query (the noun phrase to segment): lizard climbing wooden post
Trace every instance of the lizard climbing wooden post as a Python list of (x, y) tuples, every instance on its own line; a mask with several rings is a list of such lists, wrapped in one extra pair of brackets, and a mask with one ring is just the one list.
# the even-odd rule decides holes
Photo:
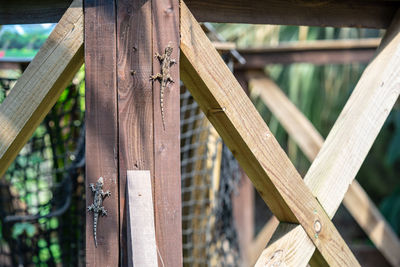
[(160, 61), (161, 65), (161, 73), (158, 73), (154, 75), (150, 76), (150, 80), (155, 81), (155, 80), (159, 80), (161, 85), (160, 92), (160, 105), (161, 113), (163, 128), (165, 131), (165, 126), (164, 103), (164, 98), (165, 90), (167, 87), (169, 83), (174, 83), (174, 81), (171, 76), (170, 73), (170, 67), (175, 64), (176, 64), (176, 60), (171, 58), (173, 50), (172, 44), (173, 43), (169, 42), (167, 48), (166, 46), (164, 54), (160, 55), (159, 53), (156, 53), (154, 57), (156, 58)]

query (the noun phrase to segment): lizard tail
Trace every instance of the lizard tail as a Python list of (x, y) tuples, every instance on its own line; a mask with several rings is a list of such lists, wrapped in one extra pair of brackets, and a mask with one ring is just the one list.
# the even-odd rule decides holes
[(98, 215), (96, 212), (94, 215), (94, 223), (93, 232), (94, 236), (95, 246), (97, 249), (97, 227)]

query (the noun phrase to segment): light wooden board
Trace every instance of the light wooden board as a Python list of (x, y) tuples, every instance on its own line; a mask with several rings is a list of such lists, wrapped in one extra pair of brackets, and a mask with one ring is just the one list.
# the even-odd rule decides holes
[(93, 197), (90, 191), (89, 183), (95, 183), (99, 177), (104, 177), (104, 191), (109, 190), (112, 195), (103, 200), (103, 205), (108, 212), (107, 217), (100, 217), (97, 226), (97, 233), (98, 245), (96, 249), (93, 240), (93, 213), (86, 213), (86, 266), (118, 266), (120, 260), (119, 245), (119, 197), (118, 186), (119, 182), (118, 167), (118, 132), (116, 70), (115, 1), (85, 0), (84, 4), (85, 32), (85, 99), (86, 109), (85, 113), (86, 133), (86, 157), (85, 188), (87, 193), (86, 207), (93, 203)]
[[(310, 161), (314, 160), (323, 144), (324, 141), (322, 137), (310, 122), (285, 95), (275, 83), (267, 77), (250, 79), (251, 94), (252, 98), (260, 97), (263, 102), (277, 118), (284, 128), (295, 141)], [(390, 262), (395, 266), (400, 262), (400, 242), (393, 230), (380, 213), (378, 209), (355, 179), (350, 186), (344, 198), (344, 204), (351, 214), (375, 245), (387, 259)], [(263, 242), (259, 239), (268, 235), (264, 232), (270, 229), (271, 222), (268, 222), (262, 234), (257, 238), (254, 246), (252, 247), (253, 253), (260, 255), (268, 242), (266, 237)]]
[(8, 167), (31, 136), (37, 127), (55, 103), (61, 94), (83, 63), (83, 19), (82, 4), (80, 0), (75, 0), (57, 25), (31, 63), (25, 71), (0, 107), (0, 177), (4, 174)]
[[(183, 2), (181, 4), (181, 77), (195, 99), (228, 146), (257, 189), (264, 200), (280, 221), (301, 223), (310, 238), (308, 242), (316, 245), (328, 263), (335, 265), (343, 265), (358, 266), (358, 263), (345, 243), (320, 205), (313, 196), (292, 164), (262, 119), (249, 99), (202, 30), (200, 26)], [(313, 225), (317, 220), (324, 226), (317, 236)]]
[[(385, 46), (379, 49), (379, 53), (366, 69), (327, 138), (321, 150), (309, 170), (304, 180), (326, 210), (327, 214), (332, 217), (339, 206), (349, 186), (353, 180), (396, 100), (400, 92), (400, 78), (398, 74), (400, 70), (400, 19), (395, 19), (393, 24), (388, 30), (389, 40), (385, 38)], [(284, 233), (280, 232), (279, 236), (283, 239), (279, 248), (286, 250), (295, 250), (304, 257), (311, 257), (315, 248), (307, 246), (296, 249), (294, 243), (288, 243)], [(271, 255), (275, 252), (271, 249), (266, 255)], [(294, 231), (288, 231), (287, 235), (292, 235)], [(296, 238), (301, 238), (302, 234)]]
[(150, 171), (135, 171), (127, 170), (127, 199), (128, 243), (128, 266), (142, 267), (151, 266), (157, 267), (158, 265), (156, 239), (155, 240), (154, 210), (152, 192), (152, 183), (150, 173)]

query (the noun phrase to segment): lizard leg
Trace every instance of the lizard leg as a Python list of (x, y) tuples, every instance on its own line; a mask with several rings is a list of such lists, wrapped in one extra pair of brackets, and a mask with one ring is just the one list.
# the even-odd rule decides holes
[(168, 77), (167, 80), (172, 83), (174, 83), (174, 80), (170, 77)]
[(93, 211), (95, 207), (94, 204), (91, 204), (91, 205), (87, 207), (88, 212)]
[(104, 200), (105, 197), (111, 196), (111, 192), (109, 191), (105, 191), (107, 192), (102, 191), (101, 193)]
[(171, 59), (170, 62), (170, 66), (171, 66), (177, 63), (175, 59)]
[(96, 191), (95, 187), (93, 183), (90, 183), (89, 186), (92, 192), (96, 192)]
[(164, 59), (164, 56), (159, 54), (160, 53), (155, 53), (155, 56), (153, 57), (157, 58), (161, 63)]
[(150, 76), (150, 79), (151, 81), (160, 80), (162, 79), (162, 74), (158, 73), (155, 75)]
[(107, 210), (102, 206), (100, 209), (101, 215), (103, 216), (107, 216)]

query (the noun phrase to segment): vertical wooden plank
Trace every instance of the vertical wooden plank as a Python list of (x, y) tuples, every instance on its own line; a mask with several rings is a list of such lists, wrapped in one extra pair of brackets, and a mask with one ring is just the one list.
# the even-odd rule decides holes
[[(163, 100), (165, 120), (165, 130), (163, 126), (160, 107), (160, 83), (156, 81), (153, 85), (154, 136), (154, 177), (156, 229), (157, 244), (160, 252), (160, 256), (166, 266), (182, 266), (181, 201), (180, 150), (180, 122), (179, 51), (180, 38), (179, 15), (179, 0), (152, 0), (153, 32), (153, 53), (159, 52), (161, 55), (170, 42), (173, 48), (172, 57), (178, 63), (170, 67), (170, 74), (175, 83), (169, 84), (165, 90)], [(161, 73), (161, 65), (157, 59), (153, 57), (153, 74)]]
[(88, 213), (86, 217), (86, 266), (119, 266), (119, 239), (118, 182), (117, 112), (116, 99), (116, 58), (115, 35), (115, 2), (111, 0), (84, 0), (85, 36), (86, 96), (86, 177), (87, 206), (93, 202), (93, 198), (88, 188), (88, 183), (94, 183), (101, 175), (104, 179), (104, 190), (111, 190), (111, 197), (105, 199), (103, 204), (108, 212), (108, 216), (99, 218), (97, 232), (98, 248), (95, 247), (93, 237), (93, 215)]
[(151, 0), (118, 0), (117, 3), (117, 72), (118, 92), (119, 136), (120, 209), (120, 232), (121, 262), (122, 266), (127, 266), (127, 242), (126, 238), (127, 234), (125, 210), (126, 174), (128, 170), (150, 170), (152, 178), (154, 174), (153, 153), (153, 142), (154, 138), (153, 131), (153, 97), (152, 84), (149, 79), (152, 72), (152, 58), (153, 56), (151, 44)]
[(170, 41), (173, 47), (172, 58), (178, 60), (179, 42), (179, 6), (177, 1), (135, 0), (118, 0), (117, 20), (118, 76), (119, 149), (120, 177), (120, 217), (121, 229), (120, 233), (122, 254), (121, 262), (124, 267), (126, 263), (126, 218), (124, 214), (125, 207), (126, 170), (150, 170), (153, 181), (155, 208), (156, 237), (159, 254), (159, 264), (167, 266), (177, 266), (182, 265), (180, 187), (179, 95), (179, 67), (175, 65), (171, 67), (171, 76), (175, 83), (167, 86), (164, 97), (165, 130), (162, 123), (160, 105), (160, 83), (156, 80), (153, 84), (149, 79), (150, 75), (160, 72), (160, 63), (154, 56), (155, 52), (162, 54)]
[(150, 174), (150, 171), (133, 171), (127, 170), (127, 195), (128, 201), (127, 205), (128, 237), (128, 266), (151, 266), (158, 267), (157, 256), (157, 250), (155, 237), (154, 214), (154, 210), (152, 192), (152, 186)]
[(250, 266), (250, 257), (248, 249), (252, 243), (253, 238), (254, 234), (254, 189), (253, 185), (251, 181), (247, 176), (241, 168), (240, 170), (241, 178), (237, 194), (235, 192), (232, 197), (233, 214), (237, 231), (241, 255), (245, 266)]

